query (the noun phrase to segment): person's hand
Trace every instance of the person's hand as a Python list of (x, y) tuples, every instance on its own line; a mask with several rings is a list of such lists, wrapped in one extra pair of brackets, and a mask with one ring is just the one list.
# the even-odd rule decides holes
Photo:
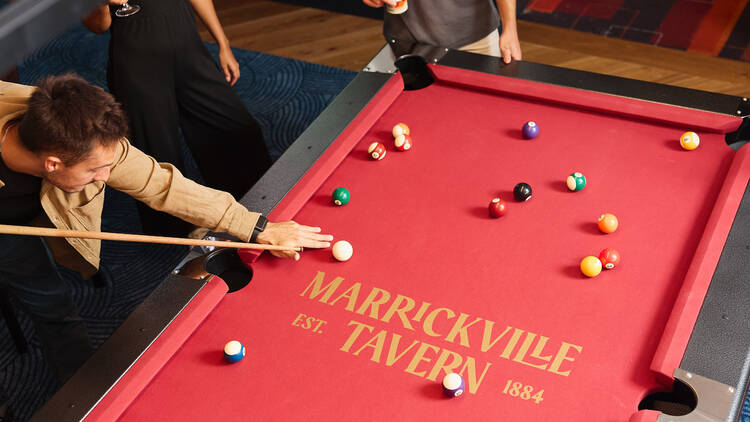
[(236, 83), (240, 76), (240, 70), (239, 65), (232, 52), (230, 47), (220, 48), (219, 55), (219, 59), (220, 65), (223, 71), (225, 76), (225, 80), (233, 86)]
[[(257, 243), (283, 246), (309, 248), (325, 248), (330, 247), (333, 236), (326, 234), (321, 234), (321, 228), (301, 225), (293, 221), (274, 223), (268, 222), (263, 232), (259, 233), (257, 237)], [(272, 255), (283, 258), (291, 258), (296, 260), (300, 260), (300, 253), (292, 251), (287, 252), (281, 251), (270, 251)]]
[(397, 0), (363, 0), (363, 3), (368, 6), (375, 8), (379, 8), (384, 6), (385, 5), (396, 6), (397, 2)]
[(127, 0), (108, 0), (107, 4), (109, 5), (120, 6), (127, 3), (129, 1)]
[(522, 56), (520, 44), (518, 37), (517, 31), (513, 29), (504, 30), (500, 36), (499, 43), (501, 53), (504, 63), (509, 64), (513, 60), (522, 60)]

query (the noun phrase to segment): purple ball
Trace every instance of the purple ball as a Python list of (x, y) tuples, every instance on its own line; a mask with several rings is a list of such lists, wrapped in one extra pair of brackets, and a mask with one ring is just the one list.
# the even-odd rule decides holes
[(523, 137), (527, 139), (532, 139), (539, 135), (539, 127), (535, 122), (531, 121), (524, 123), (522, 130)]
[(463, 378), (459, 374), (453, 373), (449, 373), (443, 378), (442, 385), (443, 391), (445, 395), (452, 398), (457, 397), (463, 394), (465, 388), (465, 384)]

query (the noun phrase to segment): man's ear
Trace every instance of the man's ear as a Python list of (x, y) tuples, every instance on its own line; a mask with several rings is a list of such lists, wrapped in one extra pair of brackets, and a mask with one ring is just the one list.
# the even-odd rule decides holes
[(62, 160), (58, 157), (53, 155), (46, 155), (43, 162), (44, 168), (46, 173), (51, 173), (64, 167)]

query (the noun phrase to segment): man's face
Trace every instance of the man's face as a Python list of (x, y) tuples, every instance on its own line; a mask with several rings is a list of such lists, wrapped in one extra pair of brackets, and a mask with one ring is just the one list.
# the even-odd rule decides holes
[(97, 144), (89, 155), (83, 160), (71, 165), (64, 164), (59, 158), (52, 156), (45, 158), (45, 167), (47, 171), (45, 179), (53, 185), (69, 193), (81, 192), (87, 184), (97, 181), (107, 182), (114, 159), (116, 144), (112, 144), (108, 146)]

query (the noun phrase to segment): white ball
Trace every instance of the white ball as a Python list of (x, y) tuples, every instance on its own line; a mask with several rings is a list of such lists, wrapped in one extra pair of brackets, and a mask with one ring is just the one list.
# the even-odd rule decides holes
[(339, 261), (346, 261), (350, 259), (353, 255), (353, 247), (349, 242), (341, 240), (343, 241), (338, 241), (333, 245), (332, 249), (332, 253), (335, 259)]
[(230, 341), (225, 345), (224, 349), (224, 353), (228, 355), (236, 355), (242, 352), (243, 346), (239, 341), (233, 340), (234, 341)]

